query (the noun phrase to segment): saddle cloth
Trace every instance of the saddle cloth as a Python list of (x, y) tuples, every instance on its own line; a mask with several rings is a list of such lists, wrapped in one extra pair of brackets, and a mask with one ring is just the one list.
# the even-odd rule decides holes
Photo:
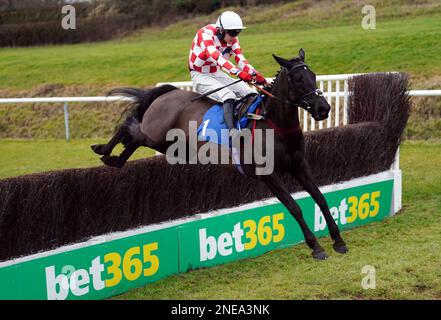
[[(224, 145), (231, 148), (228, 129), (224, 118), (223, 107), (219, 104), (214, 104), (204, 115), (203, 120), (197, 130), (198, 140), (203, 141), (211, 142)], [(248, 98), (248, 96), (238, 101), (234, 108), (235, 112), (235, 127), (240, 130), (246, 127), (249, 120), (246, 115), (249, 113), (253, 113), (261, 102), (263, 98), (259, 95), (254, 95)]]

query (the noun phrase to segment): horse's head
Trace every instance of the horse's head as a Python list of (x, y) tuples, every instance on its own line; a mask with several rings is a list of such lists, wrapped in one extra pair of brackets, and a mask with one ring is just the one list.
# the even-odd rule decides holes
[(305, 62), (305, 53), (303, 49), (300, 49), (298, 57), (288, 60), (277, 56), (273, 54), (274, 59), (282, 66), (281, 76), (286, 78), (288, 90), (288, 95), (287, 99), (293, 104), (303, 108), (309, 112), (315, 120), (319, 121), (327, 118), (331, 107), (323, 96), (323, 93), (316, 87), (316, 76)]

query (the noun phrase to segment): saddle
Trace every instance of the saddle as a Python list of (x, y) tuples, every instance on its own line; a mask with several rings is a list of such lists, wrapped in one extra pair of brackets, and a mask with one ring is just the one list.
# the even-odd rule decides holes
[[(233, 161), (238, 171), (243, 175), (245, 174), (240, 164), (240, 160), (237, 149), (231, 146), (228, 130), (221, 130), (224, 129), (228, 129), (224, 119), (223, 107), (219, 104), (215, 104), (206, 112), (203, 118), (203, 121), (198, 128), (197, 132), (198, 140), (201, 141), (213, 142), (230, 148), (232, 152)], [(252, 93), (235, 102), (233, 111), (235, 127), (240, 130), (247, 127), (250, 122), (249, 119), (256, 119), (257, 115), (254, 114), (255, 110), (262, 102), (262, 97), (257, 94)]]
[[(248, 113), (250, 107), (259, 95), (256, 93), (251, 93), (236, 101), (234, 105), (234, 112), (233, 110), (234, 118), (234, 123), (236, 123), (245, 116), (247, 112)], [(250, 112), (254, 112), (254, 110), (250, 110)]]
[[(224, 114), (222, 106), (219, 104), (215, 104), (204, 114), (203, 121), (199, 126), (197, 132), (199, 140), (205, 141), (209, 141), (230, 146), (230, 143), (228, 138), (223, 137), (222, 129), (228, 129), (224, 119)], [(233, 110), (235, 127), (240, 130), (246, 127), (249, 123), (250, 115), (253, 115), (256, 109), (262, 101), (262, 97), (257, 94), (252, 93), (244, 97), (236, 102)], [(228, 132), (227, 130), (223, 132), (228, 137)]]

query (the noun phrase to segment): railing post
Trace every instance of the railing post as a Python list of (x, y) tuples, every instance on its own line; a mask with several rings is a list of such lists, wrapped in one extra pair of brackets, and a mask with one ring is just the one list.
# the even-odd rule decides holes
[(348, 102), (349, 96), (348, 79), (344, 80), (344, 96), (343, 115), (343, 125), (347, 125), (348, 123)]
[(330, 80), (328, 80), (327, 89), (328, 94), (327, 95), (327, 101), (329, 104), (331, 108), (329, 112), (328, 118), (327, 121), (327, 128), (330, 128), (331, 126), (332, 110), (332, 99), (331, 95), (332, 87), (332, 81)]
[(400, 147), (398, 147), (396, 153), (395, 157), (394, 162), (391, 167), (391, 171), (393, 172), (394, 180), (393, 191), (392, 202), (392, 206), (390, 214), (393, 215), (397, 213), (402, 207), (402, 172), (400, 169), (399, 161), (399, 157)]
[(338, 127), (340, 124), (340, 82), (338, 79), (336, 82), (336, 86), (335, 93), (336, 91), (335, 108), (334, 118), (335, 120), (335, 127)]
[[(323, 93), (324, 89), (324, 81), (320, 81), (320, 89)], [(320, 121), (318, 124), (319, 129), (322, 129), (323, 127), (323, 121)], [(312, 117), (311, 118), (312, 120)]]
[(66, 137), (66, 141), (69, 141), (70, 137), (69, 128), (69, 119), (68, 104), (66, 101), (64, 104), (64, 111), (65, 127)]
[(307, 111), (303, 109), (303, 130), (305, 133), (308, 129), (308, 113)]

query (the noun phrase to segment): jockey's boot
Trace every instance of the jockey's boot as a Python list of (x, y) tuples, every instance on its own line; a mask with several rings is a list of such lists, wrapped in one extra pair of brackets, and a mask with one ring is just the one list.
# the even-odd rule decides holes
[(229, 130), (231, 131), (231, 129), (235, 128), (234, 123), (234, 117), (233, 113), (234, 105), (235, 100), (233, 99), (226, 99), (223, 104), (224, 118)]

